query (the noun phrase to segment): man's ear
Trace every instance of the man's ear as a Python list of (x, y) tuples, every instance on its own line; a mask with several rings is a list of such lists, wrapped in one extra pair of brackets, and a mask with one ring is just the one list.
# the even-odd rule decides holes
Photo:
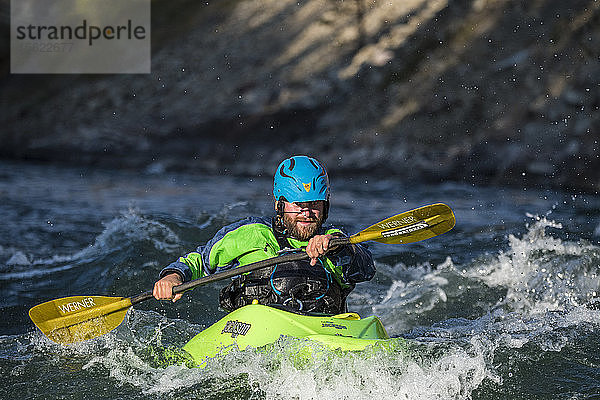
[(277, 199), (274, 203), (274, 210), (277, 211), (278, 209), (278, 205), (279, 201)]

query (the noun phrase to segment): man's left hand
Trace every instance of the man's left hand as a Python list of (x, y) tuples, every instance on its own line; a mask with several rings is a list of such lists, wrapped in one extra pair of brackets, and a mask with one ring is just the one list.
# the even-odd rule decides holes
[(329, 249), (329, 242), (333, 236), (329, 234), (325, 235), (316, 235), (310, 239), (306, 248), (306, 252), (310, 258), (310, 265), (312, 266), (316, 265), (317, 259), (321, 256), (325, 254)]

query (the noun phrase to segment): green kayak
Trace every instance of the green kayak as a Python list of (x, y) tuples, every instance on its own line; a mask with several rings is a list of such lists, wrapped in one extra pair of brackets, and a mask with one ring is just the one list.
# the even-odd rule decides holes
[(253, 304), (235, 310), (208, 328), (199, 333), (184, 346), (183, 350), (190, 354), (198, 366), (204, 367), (209, 360), (234, 348), (243, 350), (248, 347), (257, 348), (273, 343), (283, 336), (298, 338), (304, 338), (316, 341), (332, 349), (339, 349), (347, 351), (363, 350), (367, 347), (383, 340), (388, 340), (389, 336), (378, 317), (372, 316), (362, 319), (355, 313), (348, 313), (332, 316), (323, 316), (301, 315), (258, 304)]

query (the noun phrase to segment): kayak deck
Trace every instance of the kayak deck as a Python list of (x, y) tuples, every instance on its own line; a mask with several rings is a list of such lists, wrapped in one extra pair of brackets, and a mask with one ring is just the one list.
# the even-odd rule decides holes
[(339, 349), (347, 351), (363, 350), (367, 347), (379, 341), (390, 339), (386, 331), (378, 317), (372, 316), (362, 319), (355, 313), (348, 313), (332, 316), (323, 316), (301, 315), (258, 304), (253, 304), (242, 307), (232, 312), (191, 339), (182, 349), (191, 355), (197, 365), (204, 366), (211, 359), (235, 347), (243, 351), (248, 347), (258, 348), (273, 343), (283, 336), (298, 338), (305, 338), (316, 341), (332, 349)]

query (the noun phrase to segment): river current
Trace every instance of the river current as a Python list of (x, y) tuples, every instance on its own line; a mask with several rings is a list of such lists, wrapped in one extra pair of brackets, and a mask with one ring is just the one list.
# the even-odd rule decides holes
[(208, 240), (219, 228), (248, 215), (269, 216), (272, 212), (271, 177), (209, 176), (167, 173), (152, 169), (139, 173), (1, 162), (0, 167), (0, 288), (0, 352), (1, 398), (51, 399), (364, 399), (583, 399), (600, 397), (600, 285), (598, 275), (600, 260), (600, 196), (519, 188), (479, 187), (466, 184), (408, 185), (400, 177), (332, 176), (332, 205), (329, 222), (352, 234), (389, 216), (427, 204), (442, 202), (453, 208), (458, 223), (452, 231), (430, 240), (406, 245), (369, 244), (379, 270), (372, 281), (358, 285), (349, 298), (349, 308), (363, 316), (378, 315), (391, 336), (407, 342), (396, 351), (375, 349), (346, 354), (315, 348), (314, 357), (299, 364), (290, 356), (307, 342), (283, 338), (266, 351), (234, 351), (203, 369), (192, 369), (165, 356), (226, 313), (218, 305), (218, 290), (227, 282), (219, 282), (189, 291), (179, 303), (146, 301), (131, 309), (124, 323), (107, 335), (79, 344), (63, 346), (51, 342), (38, 331), (27, 315), (29, 308), (44, 301), (75, 295), (131, 296), (150, 289), (162, 267)]

